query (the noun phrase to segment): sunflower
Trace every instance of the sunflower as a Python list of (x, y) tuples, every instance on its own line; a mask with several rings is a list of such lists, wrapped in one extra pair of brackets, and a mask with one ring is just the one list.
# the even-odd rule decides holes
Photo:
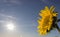
[(52, 26), (52, 23), (54, 15), (56, 17), (58, 16), (55, 14), (59, 14), (55, 12), (54, 11), (55, 7), (53, 6), (52, 5), (49, 9), (47, 6), (42, 10), (40, 11), (39, 16), (43, 17), (40, 19), (40, 18), (37, 20), (38, 24), (37, 29), (38, 27), (38, 33), (41, 35), (47, 34), (47, 29), (49, 32)]

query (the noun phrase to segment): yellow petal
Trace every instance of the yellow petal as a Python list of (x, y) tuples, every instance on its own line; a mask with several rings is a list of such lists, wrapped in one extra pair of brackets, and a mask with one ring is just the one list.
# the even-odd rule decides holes
[(43, 35), (44, 34), (48, 33), (47, 32), (47, 30), (50, 30), (52, 25), (53, 17), (56, 16), (57, 13), (55, 13), (57, 12), (53, 13), (55, 8), (53, 7), (55, 6), (51, 6), (50, 9), (46, 6), (45, 9), (40, 11), (39, 16), (43, 17), (40, 19), (38, 19), (38, 24), (37, 29), (38, 27), (38, 33)]

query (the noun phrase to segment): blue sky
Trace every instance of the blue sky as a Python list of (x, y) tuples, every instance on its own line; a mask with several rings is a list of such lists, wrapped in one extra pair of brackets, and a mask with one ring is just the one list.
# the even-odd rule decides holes
[[(51, 31), (51, 32), (46, 35), (42, 36), (38, 34), (37, 29), (38, 22), (37, 24), (38, 15), (39, 11), (45, 7), (46, 6), (50, 7), (50, 6), (54, 5), (56, 7), (55, 11), (57, 11), (59, 13), (58, 18), (60, 18), (60, 0), (0, 0), (0, 37), (60, 37), (60, 33), (55, 29)], [(8, 22), (11, 23), (13, 23), (15, 27), (13, 31), (9, 30), (7, 30), (6, 26)], [(58, 25), (60, 24), (59, 22)]]

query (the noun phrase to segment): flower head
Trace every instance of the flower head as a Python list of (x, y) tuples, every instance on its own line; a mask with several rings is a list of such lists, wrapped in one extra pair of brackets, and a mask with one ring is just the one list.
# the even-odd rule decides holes
[(53, 18), (54, 16), (57, 17), (57, 13), (55, 12), (54, 11), (55, 7), (53, 6), (50, 7), (50, 10), (47, 6), (42, 10), (40, 11), (39, 16), (43, 17), (40, 19), (38, 19), (38, 28), (37, 26), (39, 34), (43, 34), (42, 35), (47, 33), (47, 29), (49, 31), (51, 29), (52, 25)]

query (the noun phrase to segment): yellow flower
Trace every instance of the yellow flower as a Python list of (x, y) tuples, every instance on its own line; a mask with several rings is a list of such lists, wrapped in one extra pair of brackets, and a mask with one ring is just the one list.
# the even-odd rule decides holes
[(53, 17), (58, 15), (56, 14), (58, 13), (54, 12), (55, 7), (53, 6), (50, 7), (50, 10), (47, 6), (42, 10), (40, 11), (39, 16), (43, 17), (40, 19), (38, 19), (38, 28), (37, 26), (39, 34), (43, 35), (47, 33), (47, 29), (49, 31), (51, 29), (53, 18)]

